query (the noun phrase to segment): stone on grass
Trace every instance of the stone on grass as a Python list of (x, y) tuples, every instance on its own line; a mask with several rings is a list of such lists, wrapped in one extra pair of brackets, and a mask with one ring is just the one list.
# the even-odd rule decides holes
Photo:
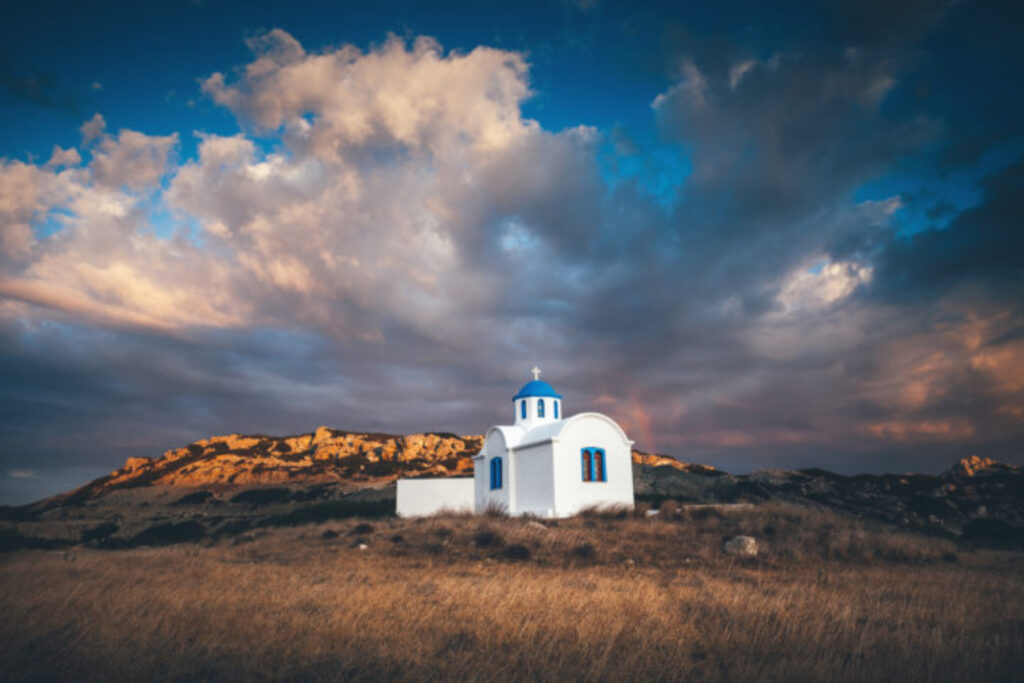
[(728, 554), (740, 557), (756, 557), (758, 553), (758, 545), (756, 539), (750, 536), (737, 536), (725, 542), (724, 547), (724, 551)]

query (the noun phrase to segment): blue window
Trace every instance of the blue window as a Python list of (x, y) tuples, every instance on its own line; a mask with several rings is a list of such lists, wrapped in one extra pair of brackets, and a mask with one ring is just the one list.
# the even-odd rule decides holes
[(521, 418), (526, 420), (527, 414), (527, 402), (525, 399), (520, 402), (521, 412)]
[(502, 459), (500, 458), (493, 458), (490, 463), (490, 490), (502, 489)]
[(582, 480), (585, 482), (603, 482), (607, 481), (606, 474), (606, 466), (605, 449), (590, 447), (581, 449)]
[(553, 401), (553, 414), (555, 419), (559, 419), (559, 402), (556, 400), (557, 401)]
[(543, 399), (538, 399), (538, 403), (537, 407), (538, 417), (542, 418), (545, 417), (545, 404)]

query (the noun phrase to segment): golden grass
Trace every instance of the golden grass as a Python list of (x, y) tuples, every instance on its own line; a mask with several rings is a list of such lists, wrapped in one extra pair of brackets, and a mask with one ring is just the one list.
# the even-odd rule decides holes
[[(907, 536), (798, 508), (775, 507), (666, 520), (578, 518), (545, 529), (521, 519), (453, 517), (428, 520), (373, 520), (356, 532), (361, 520), (270, 531), (252, 541), (121, 551), (18, 552), (0, 557), (0, 654), (4, 680), (384, 680), (1002, 681), (1024, 679), (1024, 561), (1015, 553), (953, 552), (947, 541)], [(723, 535), (753, 529), (768, 548), (756, 561), (738, 562), (720, 552)], [(518, 544), (530, 549), (530, 560), (506, 560), (507, 549)]]

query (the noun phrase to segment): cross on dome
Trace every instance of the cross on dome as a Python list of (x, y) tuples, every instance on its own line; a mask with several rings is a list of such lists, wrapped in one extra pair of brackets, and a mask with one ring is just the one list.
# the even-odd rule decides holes
[(533, 369), (530, 371), (533, 373), (535, 381), (539, 380), (539, 377), (541, 373), (541, 370), (535, 365)]

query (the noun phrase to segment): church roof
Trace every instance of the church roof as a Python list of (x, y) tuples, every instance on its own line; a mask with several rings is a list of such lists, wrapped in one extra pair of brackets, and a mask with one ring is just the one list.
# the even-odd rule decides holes
[(552, 386), (546, 382), (539, 380), (532, 380), (524, 385), (512, 399), (514, 401), (522, 398), (533, 397), (549, 397), (561, 399), (561, 395), (555, 392)]
[(596, 419), (610, 423), (621, 436), (623, 440), (633, 444), (619, 425), (611, 418), (600, 413), (592, 412), (586, 412), (576, 414), (568, 418), (545, 423), (537, 426), (522, 434), (515, 446), (516, 448), (520, 448), (550, 441), (560, 436), (569, 426), (579, 422)]

